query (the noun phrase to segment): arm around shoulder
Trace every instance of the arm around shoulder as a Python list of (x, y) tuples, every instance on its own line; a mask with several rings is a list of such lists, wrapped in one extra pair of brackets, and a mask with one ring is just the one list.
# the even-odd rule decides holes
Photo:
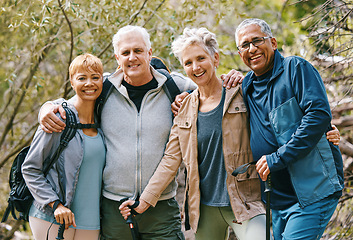
[(65, 127), (65, 123), (59, 119), (56, 115), (56, 113), (60, 113), (60, 116), (64, 119), (66, 119), (66, 115), (64, 110), (61, 106), (60, 104), (65, 100), (63, 99), (58, 99), (58, 100), (46, 102), (41, 108), (39, 112), (38, 119), (40, 126), (42, 130), (48, 133), (57, 132), (61, 132)]

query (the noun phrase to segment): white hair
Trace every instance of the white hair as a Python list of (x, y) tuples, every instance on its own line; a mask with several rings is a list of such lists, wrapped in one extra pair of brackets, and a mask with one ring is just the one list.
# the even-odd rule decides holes
[(213, 59), (214, 55), (214, 54), (219, 52), (219, 48), (218, 43), (216, 39), (216, 35), (205, 28), (185, 28), (182, 35), (179, 36), (172, 44), (172, 50), (173, 54), (177, 57), (181, 64), (182, 62), (182, 53), (185, 49), (186, 48), (191, 45), (196, 44), (203, 48)]
[(263, 20), (261, 19), (254, 18), (250, 19), (247, 19), (240, 23), (236, 29), (235, 34), (235, 40), (238, 47), (239, 43), (238, 34), (240, 30), (250, 25), (258, 25), (261, 29), (261, 31), (267, 35), (267, 36), (272, 38), (273, 37), (270, 26)]
[(146, 29), (142, 27), (138, 26), (127, 25), (119, 29), (118, 31), (113, 37), (112, 43), (114, 48), (114, 52), (117, 56), (119, 48), (119, 42), (122, 36), (123, 35), (132, 32), (136, 32), (136, 33), (141, 35), (145, 43), (147, 49), (149, 50), (151, 47), (150, 36)]

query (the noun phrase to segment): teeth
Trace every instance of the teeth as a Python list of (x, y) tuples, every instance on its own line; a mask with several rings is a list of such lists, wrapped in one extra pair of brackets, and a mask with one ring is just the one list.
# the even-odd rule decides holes
[(252, 57), (249, 59), (253, 60), (258, 58), (262, 56), (261, 55), (257, 55)]
[(131, 68), (138, 67), (138, 65), (130, 65)]
[(206, 72), (203, 72), (199, 74), (193, 74), (197, 77), (198, 77), (204, 74)]
[(83, 92), (88, 93), (94, 93), (96, 91), (94, 90), (86, 90)]

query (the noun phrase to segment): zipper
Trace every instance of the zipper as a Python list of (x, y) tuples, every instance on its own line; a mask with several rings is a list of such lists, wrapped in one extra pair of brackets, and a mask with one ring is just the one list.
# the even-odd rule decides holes
[(147, 91), (142, 99), (140, 108), (139, 112), (136, 106), (132, 101), (131, 99), (128, 99), (132, 104), (137, 114), (136, 116), (137, 127), (136, 125), (137, 133), (137, 143), (136, 141), (137, 146), (136, 167), (136, 187), (134, 195), (135, 200), (138, 196), (140, 196), (142, 192), (142, 163), (142, 159), (141, 154), (142, 156), (141, 136), (142, 126), (142, 122), (141, 117), (142, 119), (142, 115), (141, 113), (144, 107), (147, 97), (152, 93), (157, 91), (161, 91), (162, 87), (157, 87), (157, 88)]

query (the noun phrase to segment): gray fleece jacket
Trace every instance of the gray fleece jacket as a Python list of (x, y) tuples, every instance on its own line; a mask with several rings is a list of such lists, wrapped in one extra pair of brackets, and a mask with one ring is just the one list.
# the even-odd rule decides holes
[[(149, 180), (153, 174), (163, 156), (166, 143), (167, 143), (172, 123), (171, 103), (162, 86), (166, 80), (165, 76), (161, 74), (151, 67), (151, 71), (158, 83), (158, 87), (147, 92), (144, 97), (141, 104), (141, 108), (139, 112), (134, 104), (130, 99), (126, 88), (121, 84), (123, 80), (123, 71), (120, 69), (109, 77), (114, 86), (102, 110), (101, 127), (104, 133), (107, 147), (106, 164), (103, 175), (104, 188), (103, 191), (103, 196), (112, 200), (118, 201), (126, 197), (130, 198), (135, 198), (142, 193)], [(172, 75), (175, 82), (181, 91), (185, 91), (191, 89), (195, 89), (196, 85), (188, 78)], [(175, 179), (165, 190), (162, 194), (159, 200), (169, 199), (175, 196), (177, 187)]]

